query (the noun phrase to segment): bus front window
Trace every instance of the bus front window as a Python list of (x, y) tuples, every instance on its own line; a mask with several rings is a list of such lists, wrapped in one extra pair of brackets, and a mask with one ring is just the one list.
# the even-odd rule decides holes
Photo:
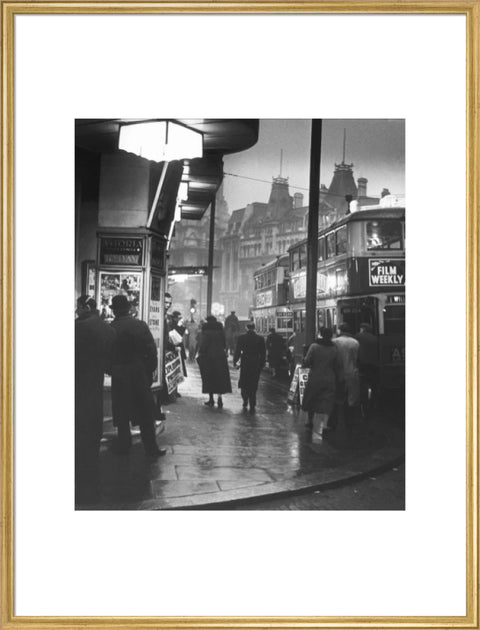
[(399, 250), (403, 249), (403, 231), (401, 221), (391, 220), (377, 220), (373, 221), (366, 221), (367, 250)]

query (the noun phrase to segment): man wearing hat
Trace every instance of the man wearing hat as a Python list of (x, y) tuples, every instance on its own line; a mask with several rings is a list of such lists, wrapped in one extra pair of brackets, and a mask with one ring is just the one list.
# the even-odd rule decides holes
[(255, 333), (255, 326), (252, 322), (247, 324), (247, 333), (239, 335), (233, 359), (234, 366), (241, 359), (239, 384), (243, 401), (243, 408), (246, 409), (248, 404), (250, 405), (250, 412), (254, 414), (256, 405), (256, 393), (261, 371), (265, 364), (266, 352), (265, 343), (263, 337)]
[(75, 487), (76, 503), (97, 499), (98, 489), (98, 462), (100, 443), (103, 431), (103, 395), (104, 373), (110, 371), (115, 334), (111, 327), (100, 318), (94, 299), (86, 294), (77, 299), (75, 327)]
[(226, 317), (224, 325), (227, 346), (230, 356), (234, 354), (236, 344), (239, 332), (240, 332), (240, 326), (239, 321), (235, 313), (235, 311), (231, 311), (230, 315)]
[(151, 389), (152, 377), (157, 365), (157, 349), (152, 335), (146, 323), (130, 316), (130, 303), (125, 295), (117, 295), (112, 298), (112, 308), (115, 318), (111, 325), (116, 333), (112, 370), (112, 398), (113, 420), (118, 432), (118, 453), (127, 453), (132, 444), (130, 424), (140, 426), (141, 438), (147, 455), (157, 457), (165, 454), (167, 449), (160, 449), (156, 443), (155, 426), (155, 403)]

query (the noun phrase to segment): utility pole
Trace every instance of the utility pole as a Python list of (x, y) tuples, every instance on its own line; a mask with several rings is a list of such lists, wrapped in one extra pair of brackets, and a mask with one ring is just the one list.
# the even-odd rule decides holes
[(214, 196), (210, 206), (210, 214), (209, 237), (208, 260), (207, 300), (206, 311), (207, 315), (211, 314), (212, 304), (213, 280), (214, 247), (215, 227), (216, 196)]
[(313, 119), (311, 133), (310, 170), (309, 201), (307, 256), (306, 285), (306, 313), (305, 336), (305, 343), (307, 348), (315, 340), (316, 328), (317, 277), (318, 253), (318, 226), (320, 174), (322, 131), (322, 119)]

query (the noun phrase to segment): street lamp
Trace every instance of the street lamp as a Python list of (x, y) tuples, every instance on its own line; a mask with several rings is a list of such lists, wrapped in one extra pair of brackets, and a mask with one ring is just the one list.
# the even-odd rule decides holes
[(149, 160), (160, 162), (199, 158), (203, 157), (203, 137), (202, 133), (186, 126), (170, 121), (147, 121), (120, 125), (118, 149), (129, 152)]

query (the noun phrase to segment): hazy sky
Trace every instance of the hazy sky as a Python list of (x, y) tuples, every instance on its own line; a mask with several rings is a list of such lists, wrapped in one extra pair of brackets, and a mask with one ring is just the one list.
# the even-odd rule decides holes
[[(282, 177), (288, 177), (291, 196), (297, 191), (304, 194), (304, 204), (308, 203), (311, 120), (260, 120), (259, 137), (257, 144), (250, 150), (224, 157), (224, 192), (230, 212), (254, 201), (268, 202), (272, 178), (280, 175), (280, 155), (283, 148)], [(384, 187), (394, 194), (405, 195), (405, 127), (404, 120), (349, 119), (345, 120), (324, 119), (322, 128), (321, 183), (329, 187), (334, 171), (334, 164), (342, 162), (344, 129), (346, 129), (346, 142), (345, 163), (354, 163), (353, 170), (355, 181), (360, 177), (368, 178), (367, 195), (378, 196)], [(265, 183), (232, 176), (228, 173), (267, 181)]]

